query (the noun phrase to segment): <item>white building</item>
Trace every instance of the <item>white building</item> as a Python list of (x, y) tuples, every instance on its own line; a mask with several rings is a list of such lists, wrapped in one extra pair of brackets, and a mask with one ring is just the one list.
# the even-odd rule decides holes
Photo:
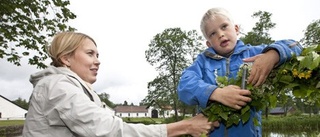
[(119, 117), (151, 117), (151, 109), (147, 109), (147, 106), (118, 106), (114, 108), (115, 112), (115, 115)]
[[(121, 117), (130, 117), (135, 118), (142, 117), (159, 118), (165, 118), (172, 117), (174, 114), (174, 110), (171, 109), (171, 107), (168, 107), (164, 109), (156, 108), (152, 106), (118, 106), (114, 108), (115, 114), (116, 116)], [(180, 115), (180, 113), (177, 114)]]
[(27, 112), (28, 111), (19, 106), (8, 99), (0, 95), (0, 120), (10, 120), (15, 119), (13, 120), (19, 119), (24, 120)]

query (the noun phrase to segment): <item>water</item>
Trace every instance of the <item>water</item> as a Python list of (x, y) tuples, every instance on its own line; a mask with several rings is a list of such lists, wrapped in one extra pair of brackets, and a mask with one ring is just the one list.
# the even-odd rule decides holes
[(263, 132), (263, 137), (320, 137), (320, 133), (319, 131), (315, 131), (301, 132), (289, 131), (285, 131), (283, 132)]

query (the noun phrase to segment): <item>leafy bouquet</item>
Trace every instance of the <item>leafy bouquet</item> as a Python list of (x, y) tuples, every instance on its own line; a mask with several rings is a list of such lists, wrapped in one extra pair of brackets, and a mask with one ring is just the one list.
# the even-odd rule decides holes
[[(250, 116), (250, 109), (253, 109), (257, 111), (261, 111), (267, 107), (275, 107), (278, 101), (285, 102), (288, 97), (305, 99), (304, 101), (312, 105), (320, 105), (320, 66), (319, 68), (320, 58), (319, 54), (320, 52), (320, 45), (313, 45), (315, 46), (310, 46), (303, 49), (301, 55), (297, 56), (294, 55), (290, 60), (278, 67), (271, 71), (266, 81), (262, 86), (256, 87), (250, 85), (246, 85), (247, 73), (250, 72), (251, 64), (243, 64), (239, 69), (237, 77), (234, 79), (229, 79), (225, 76), (221, 76), (215, 77), (219, 87), (223, 87), (231, 84), (240, 86), (247, 89), (251, 91), (250, 97), (253, 100), (239, 110), (234, 109), (217, 102), (212, 102), (208, 107), (203, 110), (203, 113), (209, 117), (209, 121), (214, 121), (218, 120), (223, 123), (228, 127), (239, 124), (239, 122), (245, 123), (249, 120)], [(253, 120), (255, 125), (258, 125), (258, 121), (255, 116)]]

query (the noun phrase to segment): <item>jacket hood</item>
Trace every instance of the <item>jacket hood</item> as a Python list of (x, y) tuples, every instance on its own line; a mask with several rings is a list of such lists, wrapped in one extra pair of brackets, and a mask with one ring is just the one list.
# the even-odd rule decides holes
[(43, 70), (33, 74), (31, 74), (29, 81), (31, 82), (34, 87), (35, 87), (36, 84), (42, 79), (47, 76), (49, 76), (55, 74), (67, 74), (65, 75), (75, 74), (72, 71), (65, 67), (59, 67), (49, 66), (49, 67)]

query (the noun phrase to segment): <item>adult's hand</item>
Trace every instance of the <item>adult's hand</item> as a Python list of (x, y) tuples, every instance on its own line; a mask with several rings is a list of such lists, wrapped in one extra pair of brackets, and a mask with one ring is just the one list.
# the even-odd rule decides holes
[(253, 62), (252, 68), (251, 69), (250, 74), (248, 78), (248, 84), (251, 84), (257, 87), (258, 86), (262, 85), (266, 80), (271, 71), (274, 67), (279, 61), (279, 55), (277, 51), (273, 50), (270, 50), (265, 53), (257, 55), (256, 56), (244, 59), (242, 60), (245, 62)]

